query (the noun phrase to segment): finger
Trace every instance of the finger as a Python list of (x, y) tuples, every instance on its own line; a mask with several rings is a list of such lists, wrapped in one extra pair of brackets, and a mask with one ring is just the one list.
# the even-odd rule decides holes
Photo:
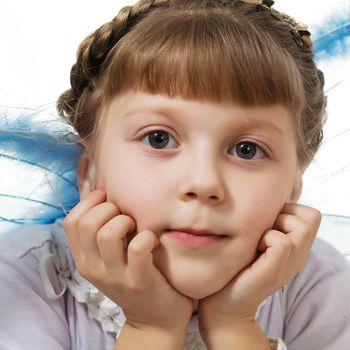
[(74, 222), (78, 221), (81, 216), (87, 211), (100, 203), (104, 202), (106, 198), (106, 193), (103, 191), (97, 190), (92, 192), (82, 200), (72, 209), (68, 215), (70, 217), (70, 221)]
[(153, 264), (153, 259), (152, 252), (154, 248), (158, 246), (159, 240), (153, 232), (145, 230), (140, 232), (133, 238), (128, 247), (128, 266), (130, 274), (130, 277), (135, 285), (143, 285), (152, 279), (152, 274), (154, 274), (155, 268)]
[(106, 197), (105, 192), (97, 191), (93, 191), (83, 200), (78, 203), (69, 213), (64, 220), (64, 227), (66, 232), (69, 236), (74, 235), (77, 230), (77, 226), (80, 219), (86, 212), (95, 206), (105, 201)]
[(308, 257), (315, 238), (317, 231), (317, 227), (310, 223), (305, 221), (294, 215), (284, 214), (280, 214), (276, 222), (275, 227), (279, 230), (286, 233), (286, 235), (292, 244), (293, 249), (290, 258), (290, 271), (299, 271), (305, 264)]
[(282, 210), (282, 213), (293, 215), (298, 217), (304, 221), (309, 223), (313, 225), (316, 229), (316, 231), (317, 231), (320, 224), (322, 218), (322, 214), (316, 209), (302, 204), (286, 203)]
[(278, 230), (286, 234), (290, 233), (295, 232), (305, 233), (305, 231), (309, 231), (311, 230), (307, 230), (308, 226), (308, 224), (297, 216), (288, 214), (279, 214), (276, 220), (274, 225), (274, 229)]
[(81, 217), (86, 212), (93, 207), (104, 201), (106, 197), (106, 193), (99, 191), (93, 191), (82, 201), (78, 203), (66, 217), (63, 223), (66, 236), (69, 246), (75, 259), (81, 258), (82, 254), (80, 239), (78, 233), (78, 224)]
[(290, 239), (283, 233), (278, 230), (272, 229), (264, 234), (259, 242), (258, 251), (262, 253), (266, 253), (274, 259), (279, 259), (283, 256), (287, 261), (289, 257), (293, 248), (293, 245)]
[(111, 271), (114, 271), (118, 268), (124, 268), (126, 265), (126, 259), (125, 242), (126, 236), (135, 232), (136, 228), (136, 224), (134, 220), (129, 216), (125, 215), (119, 215), (114, 217), (103, 226), (99, 231), (96, 239), (99, 252), (106, 268)]
[(300, 249), (303, 247), (306, 249), (310, 248), (314, 240), (317, 233), (318, 225), (315, 228), (315, 225), (305, 221), (299, 217), (295, 215), (285, 214), (280, 214), (277, 218), (275, 223), (274, 228), (288, 235), (290, 239), (292, 239), (296, 247)]
[(118, 208), (112, 203), (108, 202), (104, 202), (92, 208), (83, 214), (78, 224), (78, 232), (80, 243), (81, 248), (85, 256), (85, 260), (94, 267), (101, 261), (101, 257), (99, 249), (97, 243), (97, 235), (99, 230), (109, 221), (114, 217), (120, 214)]
[(252, 264), (252, 269), (258, 270), (260, 276), (264, 276), (260, 282), (262, 284), (273, 284), (273, 282), (279, 279), (280, 274), (284, 275), (283, 274), (290, 259), (293, 250), (293, 246), (290, 240), (286, 235), (279, 231), (275, 230), (268, 230), (262, 238), (259, 245), (258, 250), (263, 254)]

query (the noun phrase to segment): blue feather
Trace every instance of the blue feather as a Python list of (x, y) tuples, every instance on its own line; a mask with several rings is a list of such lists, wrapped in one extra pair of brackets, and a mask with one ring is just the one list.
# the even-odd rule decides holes
[(322, 26), (316, 29), (316, 38), (314, 41), (314, 48), (317, 60), (319, 60), (339, 55), (344, 55), (350, 51), (350, 7), (338, 13), (331, 13), (328, 20)]
[(0, 184), (0, 207), (1, 211), (0, 222), (1, 232), (20, 224), (50, 223), (63, 216), (79, 201), (76, 173), (77, 163), (82, 150), (77, 135), (73, 133), (71, 128), (57, 117), (54, 112), (45, 110), (15, 113), (11, 110), (4, 110), (0, 119), (0, 163), (2, 180)]

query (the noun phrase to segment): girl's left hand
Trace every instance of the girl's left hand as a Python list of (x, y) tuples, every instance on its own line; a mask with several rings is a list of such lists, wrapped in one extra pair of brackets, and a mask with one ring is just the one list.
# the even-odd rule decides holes
[(242, 322), (249, 322), (254, 321), (259, 304), (269, 296), (281, 288), (301, 270), (306, 262), (320, 224), (321, 218), (320, 212), (313, 208), (298, 204), (286, 204), (277, 218), (273, 229), (267, 231), (262, 237), (258, 249), (258, 257), (252, 264), (243, 270), (226, 286), (222, 290), (199, 301), (198, 309), (201, 332), (205, 332), (210, 329), (224, 327)]

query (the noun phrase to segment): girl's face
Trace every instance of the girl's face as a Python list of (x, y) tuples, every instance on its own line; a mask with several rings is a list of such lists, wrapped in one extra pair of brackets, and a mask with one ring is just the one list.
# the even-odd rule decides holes
[(160, 244), (154, 251), (154, 263), (175, 289), (191, 298), (200, 299), (221, 289), (236, 275), (256, 258), (256, 250), (260, 239), (264, 232), (273, 226), (276, 218), (285, 203), (297, 199), (301, 178), (301, 172), (298, 166), (293, 118), (285, 107), (278, 105), (267, 107), (242, 107), (234, 105), (195, 101), (143, 93), (129, 92), (116, 97), (106, 111), (100, 132), (95, 165), (97, 186), (105, 186), (108, 201), (115, 203), (123, 213), (131, 216), (136, 222), (138, 232), (145, 229), (153, 231), (159, 238)]

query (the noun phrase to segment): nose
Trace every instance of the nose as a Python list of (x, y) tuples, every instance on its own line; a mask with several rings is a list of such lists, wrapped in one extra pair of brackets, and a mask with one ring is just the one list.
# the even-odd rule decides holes
[(216, 205), (222, 202), (225, 197), (225, 188), (224, 183), (218, 162), (214, 159), (216, 157), (203, 154), (200, 154), (195, 157), (189, 158), (186, 168), (182, 173), (182, 179), (179, 181), (178, 190), (181, 200), (186, 201), (191, 201), (196, 200), (206, 204)]

